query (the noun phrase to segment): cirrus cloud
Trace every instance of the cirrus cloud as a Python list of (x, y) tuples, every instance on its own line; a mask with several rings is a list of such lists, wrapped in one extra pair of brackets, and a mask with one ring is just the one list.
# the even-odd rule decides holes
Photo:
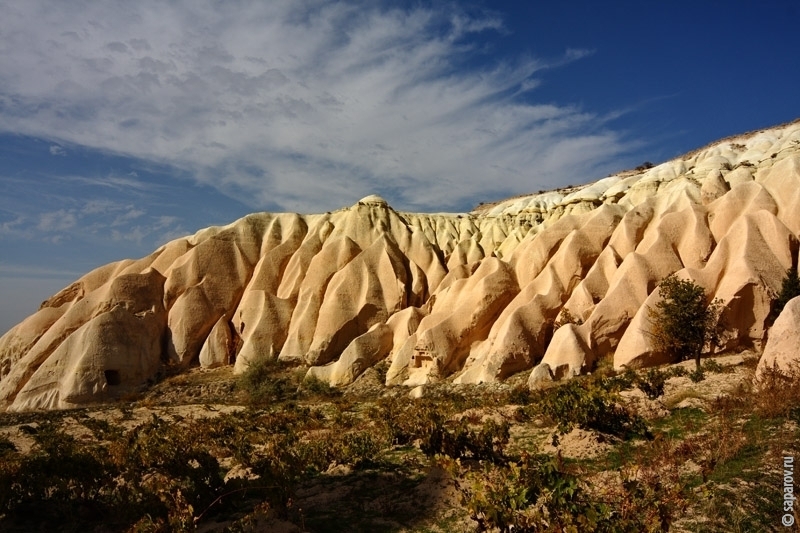
[(591, 51), (571, 49), (549, 62), (528, 57), (498, 59), (485, 53), (477, 38), (490, 35), (502, 40), (503, 20), (490, 13), (470, 14), (452, 5), (396, 9), (367, 2), (334, 2), (325, 0), (124, 2), (34, 0), (26, 3), (0, 2), (0, 131), (34, 136), (167, 164), (251, 206), (276, 210), (318, 211), (339, 207), (373, 191), (383, 194), (398, 207), (423, 210), (460, 207), (477, 198), (524, 192), (590, 177), (631, 146), (607, 126), (607, 120), (570, 105), (535, 102), (535, 90), (544, 71), (591, 55)]

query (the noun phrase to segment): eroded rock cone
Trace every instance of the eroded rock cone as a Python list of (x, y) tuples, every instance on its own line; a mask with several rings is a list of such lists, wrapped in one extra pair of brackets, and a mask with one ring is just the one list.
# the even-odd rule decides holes
[(646, 170), (627, 171), (586, 185), (498, 202), (464, 214), (419, 214), (396, 212), (382, 197), (368, 196), (347, 209), (319, 215), (257, 213), (168, 243), (145, 258), (114, 263), (92, 271), (44, 303), (38, 311), (0, 338), (0, 400), (7, 409), (64, 408), (114, 397), (149, 381), (166, 365), (174, 367), (233, 365), (239, 373), (260, 356), (307, 364), (309, 374), (337, 386), (346, 386), (371, 365), (388, 360), (387, 384), (416, 385), (453, 377), (458, 384), (492, 381), (532, 368), (531, 384), (590, 371), (603, 357), (611, 357), (615, 367), (658, 364), (670, 355), (655, 353), (647, 334), (647, 307), (656, 303), (658, 282), (672, 272), (695, 281), (724, 303), (725, 349), (743, 345), (761, 348), (767, 336), (765, 321), (786, 270), (797, 262), (800, 221), (800, 124), (794, 123), (720, 142)]

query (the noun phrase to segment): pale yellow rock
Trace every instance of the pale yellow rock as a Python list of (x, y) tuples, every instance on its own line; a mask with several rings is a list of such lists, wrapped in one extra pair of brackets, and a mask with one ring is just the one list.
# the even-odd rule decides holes
[[(783, 278), (792, 261), (792, 251), (798, 248), (797, 239), (776, 217), (766, 210), (758, 210), (753, 213), (745, 213), (736, 220), (702, 269), (687, 269), (679, 271), (679, 275), (692, 280), (704, 287), (709, 295), (719, 299), (723, 306), (722, 320), (725, 326), (724, 348), (732, 348), (741, 344), (760, 348), (766, 335), (765, 322), (770, 310), (772, 299), (779, 289)], [(649, 366), (669, 362), (669, 355), (654, 352), (647, 313), (647, 307), (654, 307), (659, 297), (657, 293), (652, 293), (640, 308), (620, 341), (614, 356), (614, 367), (619, 368), (626, 366)]]
[(539, 363), (532, 371), (527, 382), (528, 387), (532, 390), (537, 389), (548, 383), (553, 382), (553, 375), (548, 363)]
[(744, 165), (733, 170), (724, 176), (725, 181), (728, 183), (730, 188), (733, 188), (741, 184), (750, 182), (754, 180), (753, 174), (749, 168)]
[(415, 342), (410, 361), (397, 356), (392, 363), (392, 375), (401, 373), (398, 368), (402, 364), (408, 364), (408, 377), (405, 384), (416, 385), (438, 380), (461, 369), (472, 345), (486, 338), (490, 327), (501, 311), (516, 294), (518, 290), (512, 270), (508, 264), (496, 258), (486, 258), (469, 278), (456, 281), (443, 292), (438, 293), (430, 314), (422, 319), (415, 335)]
[(269, 250), (261, 257), (246, 287), (233, 315), (232, 323), (241, 340), (241, 347), (236, 358), (235, 371), (240, 372), (259, 357), (276, 358), (284, 343), (293, 307), (296, 302), (290, 293), (288, 298), (282, 298), (277, 295), (283, 273), (294, 254), (299, 248), (306, 233), (306, 224), (295, 219), (289, 219), (283, 223), (281, 228), (272, 227), (272, 242), (263, 247)]
[(564, 306), (576, 317), (585, 322), (591, 314), (595, 306), (605, 295), (609, 288), (610, 282), (619, 267), (622, 260), (612, 246), (608, 245), (602, 251), (586, 275), (575, 288)]
[(392, 349), (388, 357), (390, 361), (393, 354), (398, 351), (408, 338), (416, 332), (422, 319), (426, 316), (426, 312), (422, 309), (415, 307), (409, 307), (392, 315), (388, 320), (386, 324), (392, 330)]
[[(658, 362), (647, 343), (645, 309), (654, 302), (656, 285), (672, 271), (695, 280), (724, 305), (724, 347), (760, 347), (768, 337), (766, 317), (786, 270), (797, 257), (800, 226), (800, 121), (721, 141), (649, 169), (626, 171), (589, 184), (509, 199), (469, 213), (418, 214), (395, 211), (384, 199), (371, 194), (345, 209), (314, 215), (255, 213), (225, 226), (207, 228), (168, 243), (142, 259), (120, 261), (93, 270), (43, 303), (41, 309), (0, 338), (0, 402), (15, 409), (60, 408), (111, 397), (118, 391), (140, 385), (165, 365), (178, 369), (194, 365), (234, 364), (237, 372), (259, 357), (274, 357), (314, 366), (310, 374), (342, 386), (384, 357), (390, 362), (387, 384), (420, 384), (454, 375), (458, 383), (500, 380), (516, 372), (535, 368), (530, 382), (590, 371), (602, 357), (613, 356), (616, 366)], [(584, 323), (567, 325), (552, 333), (552, 322), (566, 309)], [(116, 353), (130, 365), (105, 350), (116, 345)]]
[(233, 339), (229, 320), (223, 316), (217, 322), (206, 339), (201, 349), (199, 356), (199, 362), (202, 367), (209, 368), (213, 368), (230, 364), (233, 353)]
[(332, 277), (361, 252), (357, 244), (347, 237), (341, 237), (326, 240), (324, 245), (311, 261), (299, 289), (298, 302), (292, 313), (288, 327), (287, 339), (281, 350), (280, 359), (288, 361), (299, 361), (303, 360), (311, 345), (319, 316), (319, 312), (329, 283)]
[(69, 408), (88, 402), (114, 398), (124, 392), (129, 392), (155, 376), (160, 366), (161, 345), (158, 341), (163, 333), (163, 318), (149, 311), (138, 317), (119, 306), (92, 319), (67, 338), (35, 372), (16, 395), (14, 402), (9, 406), (10, 411)]
[(325, 366), (314, 366), (310, 368), (307, 375), (327, 382), (330, 386), (339, 387), (351, 384), (364, 371), (386, 357), (392, 349), (393, 334), (392, 330), (387, 324), (377, 323), (365, 333), (354, 339), (342, 353), (338, 360)]
[[(0, 398), (11, 404), (11, 409), (20, 410), (43, 408), (60, 408), (108, 397), (107, 379), (113, 380), (113, 391), (121, 392), (138, 386), (156, 374), (160, 364), (161, 347), (167, 316), (162, 303), (164, 278), (156, 271), (150, 269), (144, 273), (137, 275), (128, 274), (117, 277), (96, 289), (77, 302), (48, 330), (52, 336), (43, 336), (0, 383)], [(60, 322), (64, 322), (63, 328), (52, 329)]]
[(701, 190), (701, 200), (704, 206), (722, 196), (730, 190), (730, 186), (724, 179), (720, 170), (714, 169), (709, 174), (704, 181)]
[(763, 210), (777, 216), (778, 206), (773, 198), (762, 185), (752, 181), (735, 187), (727, 194), (708, 206), (709, 212), (709, 226), (715, 241), (720, 242), (730, 230), (734, 223), (742, 214)]
[(787, 155), (768, 170), (764, 178), (759, 180), (775, 200), (778, 206), (778, 215), (781, 221), (795, 234), (800, 233), (800, 211), (798, 207), (800, 203), (800, 187), (798, 187), (798, 176), (800, 176), (800, 154)]
[(779, 315), (771, 329), (763, 354), (759, 361), (756, 373), (756, 382), (763, 377), (767, 369), (775, 369), (785, 374), (797, 376), (800, 371), (800, 352), (798, 348), (800, 344), (800, 296), (789, 301)]
[[(166, 322), (166, 315), (163, 305), (163, 289), (164, 277), (151, 268), (140, 274), (123, 274), (88, 292), (83, 298), (61, 305), (69, 308), (40, 335), (27, 351), (12, 364), (9, 372), (0, 381), (0, 401), (16, 405), (18, 410), (33, 409), (37, 405), (52, 407), (64, 406), (64, 402), (87, 398), (84, 393), (86, 388), (64, 373), (78, 361), (94, 361), (96, 357), (107, 356), (116, 349), (123, 354), (135, 354), (151, 346), (160, 355)], [(110, 331), (111, 327), (106, 318), (94, 324), (91, 328), (83, 327), (96, 318), (113, 310), (120, 323), (120, 332)], [(96, 376), (98, 368), (84, 369), (76, 367), (72, 374)], [(130, 374), (130, 380), (121, 382), (125, 387), (140, 385), (139, 374)], [(0, 344), (13, 346), (17, 334), (13, 329)], [(42, 385), (40, 399), (36, 388), (28, 385), (34, 374), (40, 374), (36, 381)], [(88, 287), (95, 286), (98, 278), (96, 270), (88, 275)], [(71, 386), (59, 390), (58, 381), (70, 380)], [(23, 389), (27, 389), (25, 399), (17, 402), (15, 398)], [(71, 336), (83, 328), (79, 343)], [(92, 345), (81, 352), (81, 344)], [(134, 367), (141, 363), (138, 359), (131, 362)], [(96, 380), (86, 387), (92, 389), (96, 384)], [(110, 344), (108, 349), (101, 345), (105, 342)], [(133, 346), (129, 349), (126, 345), (127, 341)], [(50, 368), (49, 374), (41, 368)], [(39, 313), (48, 311), (44, 307)], [(96, 343), (92, 337), (99, 337)], [(65, 395), (72, 399), (65, 400)]]
[(386, 376), (386, 386), (401, 385), (409, 379), (412, 360), (415, 356), (415, 346), (417, 342), (417, 334), (413, 333), (396, 349), (392, 355), (391, 363)]
[[(544, 354), (546, 340), (553, 321), (559, 312), (563, 303), (594, 263), (614, 230), (622, 214), (618, 206), (605, 206), (583, 215), (573, 215), (560, 220), (556, 225), (573, 228), (558, 245), (557, 251), (551, 252), (548, 263), (519, 293), (506, 307), (493, 325), (486, 342), (473, 346), (462, 373), (455, 381), (461, 383), (478, 383), (502, 379), (514, 373), (532, 367)], [(524, 267), (524, 248), (520, 255), (515, 255), (519, 281), (532, 272)]]
[[(594, 363), (593, 354), (582, 337), (577, 325), (567, 324), (555, 331), (547, 353), (540, 364), (546, 365), (554, 379), (561, 379), (583, 373), (587, 367), (591, 368)], [(529, 385), (536, 381), (532, 372)]]
[(332, 276), (321, 305), (313, 339), (305, 356), (305, 361), (313, 366), (327, 363), (339, 355), (354, 338), (364, 333), (376, 323), (385, 322), (391, 315), (407, 306), (406, 285), (408, 278), (402, 255), (391, 237), (385, 234)]
[(726, 348), (731, 348), (741, 344), (762, 348), (765, 335), (765, 321), (770, 312), (772, 300), (779, 291), (787, 269), (791, 266), (798, 247), (797, 238), (779, 219), (767, 210), (757, 210), (751, 213), (746, 212), (734, 223), (714, 251), (704, 269), (690, 272), (703, 286), (712, 289), (714, 297), (722, 301), (724, 308), (722, 319), (725, 325)]
[(67, 305), (62, 305), (58, 307), (44, 307), (7, 332), (0, 340), (0, 353), (2, 357), (0, 361), (0, 380), (9, 374), (17, 361), (32, 349), (34, 345), (53, 324), (62, 317), (66, 311)]
[[(171, 362), (185, 367), (197, 359), (203, 343), (219, 316), (224, 314), (233, 315), (253, 272), (254, 264), (250, 262), (256, 255), (243, 251), (247, 242), (240, 243), (236, 240), (237, 232), (235, 227), (208, 229), (204, 240), (202, 232), (194, 236), (196, 244), (170, 267), (165, 285), (165, 304), (169, 312), (167, 350)], [(275, 293), (280, 272), (294, 249), (298, 246), (305, 232), (305, 223), (296, 215), (279, 215), (274, 217), (264, 216), (261, 220), (254, 218), (245, 219), (244, 223), (260, 222), (264, 232), (260, 245), (256, 244), (261, 253), (271, 253), (277, 256), (275, 264), (271, 263), (259, 280), (271, 294)]]
[(655, 308), (656, 303), (660, 300), (660, 294), (655, 290), (639, 309), (631, 321), (621, 338), (614, 354), (614, 368), (620, 370), (627, 367), (638, 368), (676, 362), (671, 354), (661, 352), (655, 349), (652, 334), (652, 321), (648, 313), (648, 308)]

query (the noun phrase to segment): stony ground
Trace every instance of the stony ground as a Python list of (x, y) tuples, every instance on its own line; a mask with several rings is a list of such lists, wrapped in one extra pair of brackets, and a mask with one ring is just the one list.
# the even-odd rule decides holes
[[(509, 424), (509, 437), (503, 448), (504, 457), (518, 457), (522, 454), (549, 454), (562, 462), (564, 471), (577, 476), (585, 493), (599, 501), (612, 500), (634, 480), (647, 490), (657, 487), (661, 492), (641, 496), (643, 504), (658, 507), (658, 498), (665, 499), (662, 512), (671, 512), (670, 519), (654, 530), (685, 531), (782, 531), (783, 456), (798, 456), (798, 414), (786, 404), (799, 387), (781, 392), (779, 385), (761, 393), (752, 390), (756, 354), (745, 352), (712, 359), (701, 381), (693, 381), (689, 375), (675, 375), (665, 380), (663, 393), (653, 400), (635, 386), (618, 394), (619, 406), (647, 421), (649, 439), (606, 433), (578, 425), (560, 430), (557, 419), (537, 411), (539, 405), (523, 392), (526, 375), (515, 376), (504, 383), (467, 387), (442, 383), (422, 390), (423, 400), (407, 399), (407, 389), (381, 387), (379, 370), (371, 369), (342, 394), (329, 391), (292, 396), (279, 402), (284, 410), (306, 409), (303, 415), (321, 422), (298, 424), (303, 439), (333, 439), (337, 432), (380, 431), (369, 413), (382, 398), (393, 398), (403, 404), (447, 397), (449, 420), (483, 428), (488, 423)], [(370, 460), (334, 461), (314, 473), (297, 478), (285, 513), (276, 513), (256, 487), (226, 497), (236, 502), (207, 509), (190, 508), (192, 519), (184, 529), (207, 532), (228, 531), (371, 531), (420, 532), (479, 531), (480, 522), (467, 500), (465, 466), (458, 472), (445, 457), (424, 453), (420, 439), (406, 443), (384, 444), (366, 453)], [(130, 436), (155, 420), (165, 420), (169, 427), (184, 428), (253, 411), (252, 399), (229, 369), (199, 370), (166, 379), (148, 391), (119, 403), (66, 412), (0, 414), (0, 447), (7, 464), (28, 465), (23, 458), (42, 453), (36, 430), (52, 423), (81, 446), (113, 441), (108, 426)], [(94, 531), (165, 531), (175, 528), (166, 522), (98, 523), (77, 514), (75, 524), (63, 521), (53, 530), (84, 531), (88, 522)], [(53, 525), (19, 513), (30, 509), (21, 504), (18, 510), (0, 511), (0, 530), (27, 531)], [(253, 471), (240, 465), (235, 453), (210, 446), (228, 483), (234, 478), (255, 479)], [(661, 369), (668, 373), (681, 374), (669, 368), (694, 369), (694, 362)], [(288, 370), (284, 376), (290, 385), (300, 372)], [(273, 428), (259, 426), (254, 430), (268, 434)], [(269, 446), (251, 435), (254, 446)], [(0, 498), (8, 494), (8, 488), (0, 487)], [(472, 473), (482, 467), (470, 466)]]

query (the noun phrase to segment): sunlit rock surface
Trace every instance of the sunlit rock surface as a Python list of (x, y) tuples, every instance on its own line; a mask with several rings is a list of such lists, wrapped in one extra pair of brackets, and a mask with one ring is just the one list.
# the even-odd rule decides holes
[[(797, 260), (800, 225), (800, 124), (795, 123), (721, 141), (685, 156), (641, 171), (627, 171), (587, 185), (506, 200), (464, 214), (418, 214), (398, 212), (375, 194), (337, 212), (315, 215), (257, 213), (168, 243), (145, 258), (114, 263), (92, 271), (42, 304), (41, 309), (0, 338), (0, 400), (9, 411), (67, 407), (113, 398), (145, 384), (166, 367), (233, 365), (239, 373), (258, 357), (272, 357), (307, 365), (309, 374), (337, 386), (347, 385), (373, 364), (388, 360), (387, 384), (414, 386), (452, 377), (458, 384), (492, 381), (531, 369), (531, 383), (589, 372), (600, 358), (610, 357), (615, 367), (652, 365), (669, 359), (654, 351), (649, 339), (647, 309), (658, 300), (657, 283), (673, 271), (704, 286), (709, 296), (724, 301), (724, 349), (745, 345), (761, 349), (767, 337), (765, 320), (787, 269)], [(579, 320), (553, 331), (567, 311)]]

